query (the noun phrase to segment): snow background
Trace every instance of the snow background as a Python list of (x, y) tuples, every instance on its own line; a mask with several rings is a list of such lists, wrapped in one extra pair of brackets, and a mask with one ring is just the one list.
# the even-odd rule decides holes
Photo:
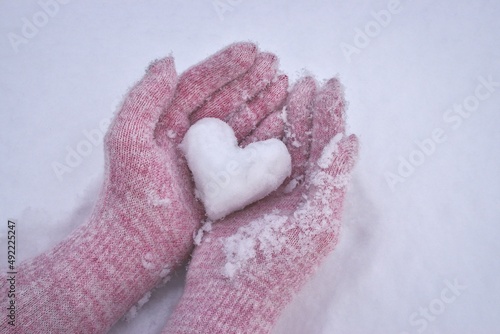
[[(59, 11), (16, 53), (8, 39), (8, 33), (22, 34), (23, 18), (31, 19), (42, 9), (36, 1), (0, 1), (0, 167), (1, 259), (5, 259), (7, 218), (18, 220), (18, 255), (25, 260), (56, 244), (89, 215), (103, 174), (102, 144), (97, 144), (73, 171), (58, 179), (51, 166), (54, 161), (64, 163), (68, 147), (75, 149), (85, 138), (83, 132), (98, 128), (101, 120), (111, 117), (123, 95), (143, 74), (148, 63), (172, 52), (179, 73), (233, 41), (251, 40), (280, 57), (282, 70), (294, 81), (307, 70), (322, 80), (338, 74), (345, 86), (349, 104), (349, 131), (361, 137), (361, 155), (347, 199), (343, 234), (339, 246), (282, 316), (274, 333), (500, 333), (500, 286), (497, 281), (500, 273), (500, 200), (499, 151), (500, 91), (499, 87), (456, 129), (442, 119), (445, 111), (474, 93), (480, 76), (500, 81), (500, 1), (401, 1), (401, 10), (391, 18), (391, 22), (349, 61), (340, 48), (341, 43), (354, 44), (355, 28), (364, 29), (373, 19), (370, 12), (388, 9), (388, 1), (256, 1), (219, 0), (232, 9), (219, 16), (211, 0), (129, 1), (73, 1), (60, 7)], [(111, 333), (159, 333), (182, 292), (184, 273), (181, 269), (167, 286), (157, 291), (131, 322), (120, 321)], [(404, 182), (391, 189), (385, 179), (386, 172), (397, 173), (399, 155), (406, 158), (419, 147), (414, 142), (428, 139), (435, 128), (443, 129), (446, 138)], [(441, 302), (447, 284), (456, 280), (465, 288), (449, 303)], [(428, 307), (435, 310), (427, 320), (417, 312)]]

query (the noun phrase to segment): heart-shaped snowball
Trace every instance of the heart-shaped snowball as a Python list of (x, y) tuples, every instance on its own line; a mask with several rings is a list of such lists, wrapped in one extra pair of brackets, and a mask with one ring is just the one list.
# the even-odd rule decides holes
[(196, 189), (195, 194), (204, 204), (208, 218), (212, 220), (217, 220), (264, 197), (277, 188), (291, 172), (291, 157), (285, 145), (279, 139), (273, 139), (252, 143), (244, 148), (238, 147), (237, 140), (231, 127), (221, 120), (214, 118), (203, 118), (189, 128), (180, 146), (187, 160), (188, 165), (194, 177)]

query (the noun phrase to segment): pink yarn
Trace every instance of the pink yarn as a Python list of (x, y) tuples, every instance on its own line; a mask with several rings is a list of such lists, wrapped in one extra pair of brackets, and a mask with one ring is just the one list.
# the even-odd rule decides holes
[(345, 104), (342, 87), (336, 79), (331, 79), (318, 92), (314, 79), (306, 77), (296, 84), (288, 97), (285, 120), (275, 112), (265, 119), (244, 143), (274, 137), (283, 138), (291, 154), (293, 167), (292, 176), (282, 187), (268, 197), (205, 228), (205, 234), (200, 244), (195, 249), (189, 266), (185, 291), (163, 333), (270, 333), (280, 313), (322, 261), (334, 248), (338, 239), (343, 201), (346, 187), (358, 153), (358, 141), (354, 135), (345, 136)]
[[(153, 62), (143, 79), (131, 89), (105, 137), (105, 181), (89, 221), (75, 230), (68, 238), (49, 251), (19, 265), (16, 286), (16, 328), (8, 325), (6, 316), (1, 316), (0, 325), (1, 333), (104, 333), (139, 300), (150, 290), (169, 277), (169, 272), (184, 262), (193, 247), (193, 235), (203, 218), (203, 208), (193, 195), (194, 191), (190, 173), (177, 147), (190, 123), (189, 117), (207, 115), (230, 119), (237, 125), (240, 138), (246, 137), (249, 132), (246, 122), (239, 119), (238, 112), (246, 119), (250, 113), (256, 123), (282, 104), (286, 96), (287, 78), (281, 75), (273, 84), (269, 84), (276, 76), (276, 56), (260, 53), (252, 43), (239, 43), (232, 45), (177, 77), (172, 57)], [(5, 273), (0, 276), (0, 293), (6, 297), (8, 288)], [(1, 308), (6, 311), (6, 300), (2, 297)]]

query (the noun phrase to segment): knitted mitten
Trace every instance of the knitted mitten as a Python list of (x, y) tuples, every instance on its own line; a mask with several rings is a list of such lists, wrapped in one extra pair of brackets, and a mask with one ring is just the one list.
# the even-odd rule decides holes
[[(199, 227), (203, 214), (203, 207), (195, 200), (192, 181), (186, 164), (177, 147), (190, 124), (189, 115), (201, 108), (208, 115), (213, 111), (214, 117), (234, 117), (238, 124), (243, 123), (235, 112), (239, 110), (251, 110), (257, 121), (265, 116), (283, 102), (286, 96), (287, 78), (282, 76), (275, 80), (277, 59), (272, 55), (258, 52), (256, 46), (250, 43), (241, 43), (232, 45), (187, 71), (178, 80), (174, 67), (173, 59), (168, 57), (151, 64), (142, 80), (134, 86), (126, 97), (105, 138), (105, 182), (89, 220), (53, 249), (17, 267), (16, 288), (16, 316), (15, 327), (9, 324), (6, 315), (0, 319), (0, 333), (104, 333), (135, 303), (148, 294), (151, 289), (168, 278), (171, 270), (183, 262), (192, 249), (194, 231)], [(7, 297), (8, 283), (3, 274), (0, 278), (0, 293)], [(224, 99), (225, 103), (214, 108), (209, 98)], [(6, 310), (8, 301), (2, 297), (1, 309)]]
[(266, 139), (270, 136), (284, 135), (284, 140), (292, 156), (292, 175), (284, 185), (268, 197), (239, 212), (234, 213), (219, 221), (205, 225), (202, 230), (205, 234), (201, 242), (195, 249), (188, 271), (185, 291), (163, 333), (253, 333), (269, 333), (282, 310), (322, 261), (334, 248), (338, 239), (344, 195), (357, 156), (358, 142), (354, 135), (345, 136), (345, 103), (341, 86), (336, 79), (329, 80), (317, 93), (314, 79), (306, 78), (297, 83), (289, 95), (284, 117), (274, 113), (260, 123), (259, 127), (244, 142)]

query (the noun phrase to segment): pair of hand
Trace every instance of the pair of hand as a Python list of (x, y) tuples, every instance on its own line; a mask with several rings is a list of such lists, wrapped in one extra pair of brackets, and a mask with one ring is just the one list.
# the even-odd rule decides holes
[[(73, 332), (100, 333), (106, 330), (136, 302), (141, 305), (155, 285), (168, 279), (170, 271), (192, 254), (184, 293), (164, 333), (220, 333), (235, 332), (266, 333), (288, 300), (336, 243), (345, 188), (357, 154), (356, 136), (345, 136), (345, 103), (339, 81), (332, 79), (319, 88), (311, 77), (302, 78), (289, 93), (287, 76), (277, 74), (277, 59), (273, 54), (261, 53), (251, 42), (232, 45), (177, 77), (172, 57), (153, 62), (142, 80), (130, 90), (105, 137), (106, 171), (104, 184), (89, 221), (79, 227), (66, 239), (47, 252), (27, 261), (18, 268), (16, 294), (19, 330), (31, 333), (54, 333)], [(194, 197), (194, 185), (187, 164), (178, 147), (190, 125), (202, 117), (218, 117), (232, 126), (241, 145), (274, 137), (284, 141), (292, 156), (292, 174), (281, 187), (267, 197), (213, 224), (212, 228), (193, 252), (193, 236), (204, 219), (203, 205)], [(0, 284), (0, 292), (6, 295), (11, 287), (4, 276)], [(10, 328), (5, 316), (0, 322), (0, 330)], [(7, 299), (2, 307), (8, 308)], [(208, 224), (202, 230), (210, 230)]]
[[(230, 238), (238, 231), (252, 230), (252, 223), (259, 219), (271, 220), (263, 225), (273, 229), (274, 236), (281, 245), (283, 257), (275, 256), (264, 259), (266, 270), (283, 271), (282, 265), (294, 265), (290, 261), (298, 256), (313, 256), (330, 251), (336, 243), (345, 187), (356, 158), (358, 145), (356, 136), (345, 136), (345, 103), (340, 83), (334, 78), (318, 88), (314, 79), (307, 77), (300, 79), (288, 93), (288, 77), (277, 74), (277, 59), (273, 54), (258, 52), (256, 45), (237, 42), (177, 77), (172, 57), (156, 61), (149, 67), (145, 76), (128, 94), (105, 139), (107, 172), (106, 188), (130, 210), (126, 214), (138, 221), (144, 221), (145, 217), (138, 217), (134, 207), (144, 207), (163, 212), (155, 217), (167, 222), (174, 217), (184, 219), (182, 231), (172, 231), (187, 255), (192, 247), (193, 233), (200, 227), (204, 217), (203, 205), (194, 197), (194, 186), (190, 172), (178, 146), (190, 125), (204, 117), (214, 117), (224, 120), (232, 126), (241, 145), (274, 137), (284, 141), (292, 157), (292, 175), (280, 188), (267, 197), (242, 210), (232, 214), (213, 226), (210, 238), (226, 239), (226, 244), (232, 244)], [(226, 258), (226, 275), (231, 278), (242, 266), (235, 252), (233, 258)], [(203, 251), (203, 242), (193, 254), (193, 262), (203, 261), (221, 255)], [(150, 189), (153, 184), (158, 188), (146, 197), (124, 196)], [(126, 179), (118, 177), (123, 174), (134, 176)], [(255, 273), (262, 272), (260, 267)]]

